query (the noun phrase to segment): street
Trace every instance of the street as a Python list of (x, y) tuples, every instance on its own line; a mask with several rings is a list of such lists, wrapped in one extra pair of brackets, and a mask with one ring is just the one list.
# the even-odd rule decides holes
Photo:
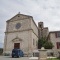
[(30, 60), (32, 59), (28, 59), (31, 57), (24, 57), (18, 58), (14, 58), (7, 56), (0, 56), (0, 60)]

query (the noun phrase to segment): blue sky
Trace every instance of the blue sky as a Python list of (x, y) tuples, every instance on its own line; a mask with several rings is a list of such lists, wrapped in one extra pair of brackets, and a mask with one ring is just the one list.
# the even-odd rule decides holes
[(6, 21), (15, 15), (19, 12), (22, 14), (30, 15), (33, 16), (34, 20), (35, 20), (36, 24), (40, 21), (43, 21), (44, 22), (44, 26), (49, 27), (49, 31), (51, 31), (60, 30), (60, 0), (0, 0), (0, 42), (3, 43), (4, 41), (4, 34), (6, 26)]

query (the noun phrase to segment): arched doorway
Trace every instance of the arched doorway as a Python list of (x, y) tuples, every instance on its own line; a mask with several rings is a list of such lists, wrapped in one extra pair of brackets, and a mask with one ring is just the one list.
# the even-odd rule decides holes
[(13, 46), (14, 44), (13, 48), (16, 49), (20, 49), (21, 47), (22, 41), (23, 40), (17, 37), (11, 41), (13, 41)]

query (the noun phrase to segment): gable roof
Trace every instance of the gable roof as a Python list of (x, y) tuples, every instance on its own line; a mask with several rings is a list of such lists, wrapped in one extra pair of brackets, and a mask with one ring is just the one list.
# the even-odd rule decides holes
[(10, 19), (8, 20), (7, 21), (7, 22), (17, 20), (21, 20), (30, 18), (34, 18), (31, 16), (22, 14), (18, 14), (14, 16)]
[(10, 19), (5, 22), (7, 22), (14, 21), (27, 19), (32, 18), (32, 20), (37, 28), (38, 28), (34, 20), (33, 21), (33, 17), (29, 15), (21, 14), (19, 13), (17, 14)]

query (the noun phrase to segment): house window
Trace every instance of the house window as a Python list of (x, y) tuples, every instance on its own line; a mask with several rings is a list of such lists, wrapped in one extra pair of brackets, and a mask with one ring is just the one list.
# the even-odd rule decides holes
[(57, 49), (60, 49), (60, 42), (58, 42), (56, 43)]
[(60, 37), (60, 32), (56, 32), (56, 34), (55, 32), (56, 38)]

